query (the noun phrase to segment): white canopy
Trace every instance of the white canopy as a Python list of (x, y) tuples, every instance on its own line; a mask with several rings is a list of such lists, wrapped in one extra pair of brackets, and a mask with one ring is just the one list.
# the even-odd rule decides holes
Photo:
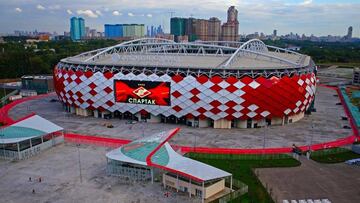
[(33, 138), (38, 137), (45, 135), (63, 130), (63, 128), (37, 115), (34, 115), (30, 117), (6, 127), (0, 129), (0, 143), (3, 144), (7, 144), (20, 142), (26, 140)]

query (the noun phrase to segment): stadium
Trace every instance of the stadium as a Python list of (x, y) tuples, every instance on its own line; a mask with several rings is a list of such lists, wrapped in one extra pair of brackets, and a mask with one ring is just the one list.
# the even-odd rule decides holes
[(270, 125), (283, 125), (297, 121), (304, 117), (305, 113), (311, 110), (315, 98), (316, 84), (316, 67), (310, 56), (303, 55), (289, 50), (267, 45), (256, 39), (245, 42), (211, 42), (177, 43), (170, 40), (155, 38), (143, 38), (96, 50), (63, 59), (56, 65), (54, 72), (55, 90), (67, 111), (83, 116), (140, 120), (148, 122), (155, 122), (176, 123), (196, 127), (233, 128), (255, 128)]

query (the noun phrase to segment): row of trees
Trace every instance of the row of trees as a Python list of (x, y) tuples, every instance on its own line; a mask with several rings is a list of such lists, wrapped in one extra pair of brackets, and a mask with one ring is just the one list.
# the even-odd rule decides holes
[(24, 48), (25, 42), (22, 40), (11, 40), (7, 39), (7, 43), (0, 44), (0, 78), (17, 78), (27, 74), (51, 74), (54, 67), (61, 59), (70, 56), (76, 55), (83, 52), (109, 46), (116, 44), (117, 42), (113, 40), (93, 40), (85, 42), (77, 43), (69, 41), (59, 41), (41, 42), (37, 43), (37, 48), (33, 47)]
[[(0, 45), (0, 78), (17, 78), (27, 74), (51, 74), (54, 66), (63, 58), (75, 55), (83, 52), (113, 45), (119, 42), (112, 40), (92, 40), (84, 42), (73, 42), (68, 40), (43, 42), (37, 43), (37, 48), (24, 48), (25, 43), (25, 38), (8, 37), (4, 40), (8, 42)], [(316, 63), (355, 63), (360, 64), (360, 43), (331, 43), (321, 42), (299, 41), (281, 40), (273, 41), (269, 40), (264, 43), (281, 47), (288, 47), (289, 45), (302, 47), (300, 53), (302, 53), (312, 56)]]
[(301, 47), (300, 53), (302, 53), (311, 56), (316, 63), (340, 63), (344, 64), (348, 63), (353, 64), (360, 64), (360, 42), (355, 43), (343, 42), (320, 42), (302, 41), (284, 40), (280, 40), (274, 41), (268, 40), (270, 41), (265, 41), (266, 44), (271, 45), (282, 47), (297, 46)]

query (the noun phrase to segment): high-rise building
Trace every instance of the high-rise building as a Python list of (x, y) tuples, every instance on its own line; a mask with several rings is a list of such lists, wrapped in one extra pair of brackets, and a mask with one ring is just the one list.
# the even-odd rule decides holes
[(79, 18), (73, 17), (70, 20), (70, 32), (71, 38), (73, 41), (77, 41), (82, 39), (82, 38), (86, 36), (85, 25), (85, 20), (83, 18)]
[(238, 13), (237, 8), (236, 10), (234, 6), (232, 6), (228, 8), (227, 22), (222, 25), (222, 35), (221, 39), (224, 41), (238, 41), (239, 39), (239, 23), (237, 17), (238, 19)]
[(277, 37), (277, 31), (276, 28), (273, 32), (273, 37)]
[(208, 33), (207, 40), (210, 41), (219, 41), (221, 36), (221, 21), (217, 18), (215, 17), (213, 17), (209, 19), (208, 24)]
[(115, 24), (113, 25), (109, 24), (105, 24), (105, 37), (109, 38), (126, 37), (143, 37), (145, 34), (145, 25), (143, 24)]
[(79, 22), (80, 34), (81, 38), (85, 37), (86, 35), (85, 24), (85, 20), (84, 19), (80, 17), (79, 19), (78, 17)]
[(106, 38), (110, 38), (123, 37), (123, 25), (121, 24), (113, 24), (115, 25), (110, 24), (106, 24), (104, 25), (105, 27), (105, 36)]
[(170, 34), (174, 35), (175, 36), (180, 36), (185, 35), (186, 23), (187, 19), (183, 18), (174, 17), (176, 18), (170, 18)]
[(221, 22), (217, 17), (213, 17), (208, 20), (202, 19), (173, 17), (170, 21), (170, 33), (175, 36), (175, 40), (179, 41), (178, 38), (184, 39), (182, 36), (186, 36), (189, 41), (201, 40), (204, 41), (217, 41), (221, 40), (232, 41), (239, 41), (239, 23), (237, 19), (238, 12), (233, 5), (228, 9), (228, 19), (226, 23), (221, 27)]
[(221, 21), (217, 18), (213, 17), (208, 20), (203, 19), (187, 18), (182, 18), (174, 17), (176, 18), (171, 18), (170, 25), (171, 23), (171, 34), (175, 35), (176, 40), (178, 37), (182, 38), (182, 36), (188, 36), (189, 41), (200, 40), (204, 41), (208, 41), (210, 40), (215, 41), (219, 40), (220, 35), (221, 31)]
[(85, 36), (88, 37), (89, 37), (90, 33), (90, 27), (85, 27), (85, 34), (86, 32)]
[(351, 39), (352, 37), (353, 32), (353, 28), (351, 25), (348, 29), (347, 36), (346, 37), (347, 39)]

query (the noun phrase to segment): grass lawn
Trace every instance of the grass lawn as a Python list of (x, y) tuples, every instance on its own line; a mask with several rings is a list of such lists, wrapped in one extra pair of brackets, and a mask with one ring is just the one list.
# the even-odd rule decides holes
[(187, 155), (190, 156), (189, 157), (200, 161), (229, 172), (233, 174), (233, 178), (241, 181), (248, 185), (248, 193), (232, 201), (233, 202), (243, 202), (266, 203), (270, 203), (274, 202), (254, 173), (253, 170), (255, 168), (262, 168), (285, 167), (292, 167), (299, 166), (300, 162), (294, 159), (288, 155), (221, 155), (199, 154), (191, 153)]
[(348, 160), (353, 159), (360, 158), (360, 155), (355, 153), (350, 150), (342, 148), (335, 148), (331, 149), (321, 150), (314, 152), (312, 152), (311, 155), (311, 159), (320, 163), (339, 163), (344, 162)]

